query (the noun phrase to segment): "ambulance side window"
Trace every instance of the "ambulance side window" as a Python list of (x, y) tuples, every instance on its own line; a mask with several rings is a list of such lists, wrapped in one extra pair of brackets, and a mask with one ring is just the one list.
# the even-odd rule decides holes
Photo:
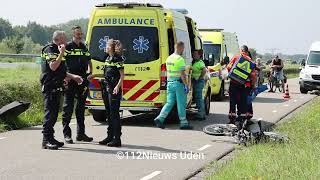
[(174, 38), (173, 29), (168, 29), (168, 37), (169, 51), (169, 55), (173, 54), (174, 52)]

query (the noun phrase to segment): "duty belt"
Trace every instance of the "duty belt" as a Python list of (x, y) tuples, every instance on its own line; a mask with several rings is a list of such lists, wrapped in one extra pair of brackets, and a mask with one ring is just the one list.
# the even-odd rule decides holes
[(53, 92), (62, 92), (65, 90), (61, 87), (55, 88), (47, 88), (49, 87), (46, 88), (43, 84), (42, 86), (42, 92), (50, 91)]
[(63, 88), (59, 87), (61, 88), (56, 88), (51, 91), (53, 92), (63, 92)]

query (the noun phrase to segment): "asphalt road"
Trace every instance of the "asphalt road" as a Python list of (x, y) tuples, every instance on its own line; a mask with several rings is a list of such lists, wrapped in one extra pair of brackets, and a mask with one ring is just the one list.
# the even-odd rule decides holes
[[(86, 122), (87, 126), (87, 134), (95, 138), (93, 143), (78, 143), (71, 145), (67, 145), (59, 151), (41, 150), (41, 126), (33, 127), (20, 130), (12, 131), (0, 134), (0, 179), (10, 179), (14, 180), (29, 179), (36, 180), (44, 179), (49, 180), (53, 179), (82, 180), (87, 180), (126, 179), (130, 180), (141, 179), (145, 180), (152, 179), (164, 179), (169, 180), (184, 179), (206, 165), (233, 150), (235, 146), (234, 141), (231, 137), (216, 137), (207, 135), (202, 132), (202, 128), (206, 125), (210, 124), (227, 122), (228, 102), (212, 102), (211, 113), (205, 122), (191, 121), (191, 125), (195, 126), (195, 130), (186, 131), (178, 130), (178, 124), (171, 124), (167, 125), (167, 129), (163, 130), (154, 127), (152, 121), (155, 116), (147, 115), (125, 118), (123, 129), (123, 148), (112, 148), (98, 145), (97, 142), (106, 136), (106, 125), (102, 125), (93, 121), (91, 117), (87, 117)], [(288, 80), (292, 98), (288, 101), (282, 100), (282, 94), (276, 93), (263, 93), (254, 101), (254, 118), (270, 123), (274, 123), (278, 121), (293, 110), (309, 101), (315, 97), (314, 95), (303, 95), (298, 92), (298, 80)], [(62, 140), (62, 128), (61, 123), (57, 123), (55, 128), (57, 139)], [(193, 179), (202, 179), (201, 174), (197, 174)], [(76, 124), (72, 123), (73, 134), (75, 132)], [(191, 157), (186, 159), (186, 154)]]

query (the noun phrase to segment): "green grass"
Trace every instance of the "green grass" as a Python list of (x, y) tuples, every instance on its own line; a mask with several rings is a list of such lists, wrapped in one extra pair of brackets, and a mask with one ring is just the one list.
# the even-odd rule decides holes
[(14, 101), (19, 100), (31, 102), (31, 107), (17, 118), (9, 119), (0, 119), (0, 132), (41, 124), (43, 116), (43, 103), (39, 80), (40, 72), (40, 68), (31, 68), (23, 66), (19, 66), (18, 68), (0, 68), (0, 107), (1, 107)]
[(1, 62), (6, 63), (21, 62), (34, 62), (36, 61), (35, 58), (15, 58), (4, 57), (0, 58), (0, 64)]
[(14, 82), (18, 83), (20, 82), (35, 81), (39, 81), (40, 73), (40, 68), (34, 68), (23, 66), (19, 66), (16, 68), (0, 68), (0, 83), (9, 82)]
[(15, 83), (15, 81), (0, 82), (0, 107), (1, 107), (14, 101), (23, 101), (30, 102), (31, 104), (30, 108), (25, 112), (16, 118), (0, 119), (0, 132), (36, 125), (41, 124), (43, 116), (43, 103), (42, 96), (39, 83), (36, 79), (23, 82)]
[[(31, 68), (23, 66), (19, 66), (18, 68), (7, 68), (9, 69), (0, 68), (0, 108), (5, 105), (17, 100), (21, 100), (31, 102), (31, 105), (29, 109), (18, 117), (10, 119), (0, 119), (0, 132), (38, 125), (42, 124), (44, 108), (43, 107), (43, 97), (41, 91), (39, 79), (40, 73), (40, 68)], [(61, 120), (61, 114), (60, 112), (58, 120)], [(86, 115), (89, 115), (88, 111), (86, 111)]]
[(207, 179), (223, 179), (227, 180), (232, 179), (286, 179), (290, 180), (293, 179), (320, 179), (320, 119), (319, 121), (320, 113), (320, 98), (317, 98), (310, 104), (305, 107), (297, 113), (288, 121), (278, 126), (275, 131), (283, 133), (288, 135), (290, 139), (289, 143), (280, 144), (272, 143), (253, 145), (243, 150), (231, 161), (224, 165), (218, 165), (220, 170), (215, 174), (210, 175)]

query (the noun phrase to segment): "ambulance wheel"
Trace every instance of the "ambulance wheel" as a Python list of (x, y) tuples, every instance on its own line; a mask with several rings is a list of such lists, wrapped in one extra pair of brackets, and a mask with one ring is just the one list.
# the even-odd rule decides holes
[(218, 101), (222, 101), (225, 97), (224, 85), (224, 81), (222, 81), (220, 89), (219, 94), (218, 94), (212, 97), (214, 98), (211, 99)]
[(90, 110), (88, 111), (92, 114), (94, 121), (101, 123), (106, 123), (107, 121), (107, 114), (106, 110)]
[(211, 93), (212, 92), (208, 91), (206, 96), (204, 100), (205, 102), (205, 109), (206, 115), (209, 115), (210, 111), (211, 101)]

